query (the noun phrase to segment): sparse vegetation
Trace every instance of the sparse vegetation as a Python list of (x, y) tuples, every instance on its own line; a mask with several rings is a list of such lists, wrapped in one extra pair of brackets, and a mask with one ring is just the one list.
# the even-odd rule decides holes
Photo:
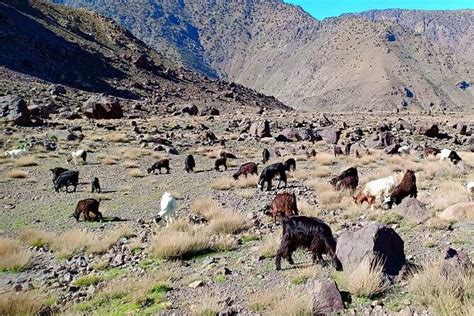
[(25, 249), (15, 241), (3, 238), (0, 238), (0, 271), (10, 271), (17, 272), (27, 268), (31, 262), (31, 254)]
[(384, 282), (382, 275), (383, 266), (382, 262), (377, 260), (371, 263), (368, 259), (364, 259), (358, 267), (347, 276), (346, 284), (348, 289), (351, 294), (358, 297), (367, 298), (372, 298), (384, 292), (387, 288), (387, 286)]
[(17, 169), (13, 169), (9, 171), (6, 174), (7, 177), (13, 179), (21, 179), (28, 178), (29, 173), (25, 171)]

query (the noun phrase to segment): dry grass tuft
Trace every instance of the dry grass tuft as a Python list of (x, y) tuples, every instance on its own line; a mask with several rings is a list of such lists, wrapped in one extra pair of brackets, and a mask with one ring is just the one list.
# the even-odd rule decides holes
[(467, 195), (466, 190), (462, 183), (460, 183), (459, 181), (447, 180), (442, 182), (438, 182), (439, 186), (435, 194), (432, 194), (430, 201), (434, 211), (441, 211), (450, 206), (455, 204), (459, 202), (463, 202), (467, 201)]
[(115, 244), (122, 238), (126, 237), (127, 238), (134, 236), (134, 235), (130, 227), (123, 225), (106, 232), (102, 236), (98, 237), (97, 236), (93, 239), (93, 243), (87, 246), (87, 253), (102, 254), (106, 252)]
[(140, 169), (136, 168), (131, 168), (133, 169), (129, 169), (128, 174), (129, 176), (139, 178), (144, 177), (144, 175), (141, 171)]
[(25, 171), (17, 169), (13, 169), (9, 171), (6, 174), (7, 177), (13, 179), (23, 179), (28, 177), (29, 173)]
[(250, 175), (248, 176), (239, 178), (235, 183), (235, 187), (240, 189), (255, 188), (256, 188), (258, 180), (258, 176), (256, 175)]
[(451, 275), (445, 276), (441, 272), (441, 265), (436, 263), (431, 263), (422, 271), (414, 275), (409, 284), (409, 292), (414, 300), (418, 305), (432, 309), (435, 315), (473, 315), (469, 313), (474, 309), (474, 301), (472, 300), (474, 293), (474, 281), (472, 268), (464, 274)]
[(20, 157), (15, 159), (14, 161), (14, 165), (17, 167), (23, 167), (36, 166), (39, 164), (35, 161), (35, 157), (33, 156), (23, 156), (25, 157)]
[(46, 232), (36, 229), (32, 228), (28, 228), (23, 230), (18, 234), (19, 241), (20, 240), (27, 245), (33, 247), (49, 247), (52, 243), (54, 239), (54, 236)]
[(125, 159), (132, 160), (136, 160), (142, 157), (147, 156), (151, 154), (150, 151), (142, 148), (129, 148), (124, 151), (122, 155)]
[(276, 289), (272, 291), (262, 292), (257, 292), (249, 298), (249, 309), (256, 313), (267, 312), (263, 315), (276, 315), (280, 316), (287, 315), (311, 315), (308, 295), (302, 294), (299, 288), (292, 286), (292, 287), (283, 289), (283, 288)]
[(31, 262), (32, 257), (30, 253), (20, 245), (16, 242), (8, 239), (0, 238), (0, 271), (20, 271), (26, 269)]
[(219, 297), (214, 295), (207, 294), (205, 295), (200, 297), (199, 299), (200, 300), (195, 303), (190, 305), (190, 309), (192, 314), (198, 316), (204, 316), (217, 315), (222, 308), (222, 306), (219, 302)]
[(138, 169), (139, 167), (139, 166), (136, 162), (128, 160), (122, 163), (122, 166), (127, 169)]
[(258, 250), (258, 254), (260, 258), (271, 258), (275, 256), (280, 244), (280, 239), (281, 233), (279, 232), (275, 232), (275, 233), (267, 235), (264, 237), (263, 242), (259, 245)]
[(211, 188), (215, 190), (230, 190), (233, 186), (235, 183), (235, 181), (233, 179), (225, 177), (222, 177), (216, 181), (212, 184), (211, 183)]
[(328, 166), (334, 165), (337, 161), (337, 160), (332, 154), (326, 153), (322, 152), (324, 153), (318, 153), (313, 159), (316, 163), (317, 165)]
[(126, 135), (122, 133), (113, 133), (109, 135), (108, 134), (107, 139), (110, 141), (116, 143), (125, 143), (128, 141)]
[(41, 310), (45, 307), (44, 303), (45, 299), (43, 296), (32, 292), (22, 292), (18, 293), (12, 292), (8, 292), (0, 294), (0, 315), (19, 316), (40, 315)]
[(235, 193), (236, 195), (246, 199), (249, 199), (253, 197), (255, 193), (255, 190), (253, 189), (243, 189), (239, 190), (236, 190)]
[(212, 246), (212, 244), (208, 236), (201, 232), (196, 230), (188, 231), (187, 232), (175, 231), (168, 229), (164, 229), (154, 237), (151, 243), (151, 252), (154, 256), (165, 259), (186, 259), (206, 252), (210, 250)]
[(210, 227), (211, 231), (217, 234), (235, 234), (243, 231), (249, 228), (251, 226), (247, 221), (244, 216), (239, 213), (231, 212), (233, 211), (221, 211), (219, 215), (213, 218), (210, 223)]
[(300, 215), (308, 216), (313, 217), (318, 217), (320, 212), (319, 211), (315, 205), (310, 205), (307, 201), (303, 200), (298, 202), (297, 204)]
[(191, 210), (197, 214), (202, 216), (207, 220), (211, 220), (216, 217), (218, 216), (221, 211), (216, 201), (211, 198), (207, 197), (203, 197), (203, 198), (196, 199), (191, 206)]
[(382, 274), (383, 268), (383, 263), (378, 260), (371, 263), (368, 259), (364, 259), (360, 264), (355, 270), (351, 272), (349, 276), (346, 276), (347, 280), (346, 284), (348, 289), (351, 294), (360, 297), (371, 298), (382, 293), (387, 289), (387, 285), (384, 283)]
[(120, 162), (120, 157), (115, 156), (106, 154), (102, 154), (98, 156), (98, 159), (101, 164), (108, 165), (114, 165), (118, 163), (119, 160)]

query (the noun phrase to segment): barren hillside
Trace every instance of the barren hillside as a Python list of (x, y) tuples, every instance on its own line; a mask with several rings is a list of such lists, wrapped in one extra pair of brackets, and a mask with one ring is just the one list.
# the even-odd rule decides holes
[(0, 2), (0, 34), (2, 45), (0, 45), (0, 95), (16, 94), (33, 102), (45, 103), (49, 95), (46, 87), (50, 84), (61, 84), (71, 88), (70, 92), (76, 94), (69, 100), (55, 100), (56, 104), (65, 102), (67, 106), (78, 106), (77, 102), (93, 93), (103, 93), (142, 103), (146, 110), (171, 110), (182, 105), (193, 104), (233, 111), (242, 106), (252, 109), (266, 108), (288, 109), (281, 102), (239, 85), (216, 80), (209, 79), (182, 68), (176, 63), (150, 48), (112, 20), (82, 9), (78, 10), (39, 1), (21, 1)]
[[(217, 76), (241, 83), (269, 95), (273, 95), (291, 106), (301, 109), (321, 109), (334, 111), (365, 110), (390, 110), (396, 107), (407, 107), (412, 110), (429, 108), (472, 111), (474, 98), (472, 88), (460, 89), (458, 83), (472, 83), (473, 62), (464, 53), (469, 47), (469, 36), (462, 31), (472, 23), (472, 11), (423, 13), (427, 22), (431, 13), (437, 24), (426, 22), (425, 32), (420, 33), (419, 26), (410, 29), (412, 19), (399, 14), (400, 19), (363, 18), (356, 16), (343, 16), (339, 18), (317, 21), (298, 7), (286, 4), (279, 0), (238, 2), (234, 1), (217, 2), (205, 0), (183, 2), (165, 1), (137, 2), (125, 6), (114, 0), (83, 1), (79, 0), (55, 0), (61, 3), (76, 6), (84, 6), (105, 14), (115, 19), (149, 44), (186, 65), (209, 76)], [(454, 20), (448, 17), (453, 14), (460, 17)], [(446, 24), (446, 32), (441, 31)]]

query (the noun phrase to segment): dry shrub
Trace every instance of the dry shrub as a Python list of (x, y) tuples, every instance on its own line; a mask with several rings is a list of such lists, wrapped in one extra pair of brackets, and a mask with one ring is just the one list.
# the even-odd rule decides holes
[(210, 228), (213, 233), (220, 234), (235, 234), (243, 231), (251, 227), (243, 215), (230, 211), (221, 211), (219, 215), (213, 218), (210, 223)]
[(23, 230), (18, 234), (19, 241), (20, 240), (24, 243), (29, 246), (36, 247), (49, 247), (52, 243), (54, 239), (53, 235), (43, 231), (41, 231), (37, 229), (32, 228), (28, 228)]
[(113, 133), (109, 135), (108, 134), (107, 139), (110, 141), (116, 143), (125, 143), (127, 142), (127, 138), (125, 134), (121, 133)]
[(259, 292), (253, 295), (248, 299), (249, 303), (248, 304), (251, 311), (260, 313), (265, 312), (264, 315), (290, 315), (294, 316), (299, 315), (312, 315), (310, 308), (309, 299), (308, 295), (304, 294), (301, 294), (301, 289), (294, 286), (289, 287), (291, 288), (281, 288), (266, 292)]
[(7, 177), (13, 179), (23, 179), (28, 177), (29, 173), (25, 171), (17, 169), (13, 169), (9, 171), (6, 174)]
[(253, 189), (243, 189), (239, 190), (236, 190), (235, 193), (236, 195), (246, 199), (249, 199), (253, 197), (255, 193), (255, 190)]
[(136, 168), (131, 168), (133, 169), (129, 169), (128, 174), (128, 175), (132, 177), (136, 177), (139, 178), (144, 177), (144, 176), (141, 171), (140, 169)]
[(313, 173), (309, 170), (300, 168), (296, 170), (290, 174), (291, 177), (301, 181), (305, 181), (311, 178), (311, 177)]
[(352, 200), (346, 191), (337, 191), (327, 182), (313, 182), (313, 188), (317, 194), (319, 203), (327, 210), (335, 210), (339, 208), (343, 208), (351, 205)]
[(457, 203), (467, 201), (467, 195), (465, 187), (459, 181), (455, 181), (447, 180), (448, 181), (438, 182), (439, 188), (431, 195), (430, 203), (433, 207), (433, 211), (441, 211), (448, 207)]
[(87, 252), (97, 254), (101, 254), (106, 252), (115, 244), (122, 238), (126, 237), (126, 238), (130, 237), (134, 235), (130, 227), (123, 225), (106, 232), (100, 237), (95, 236), (93, 243), (87, 246)]
[(127, 169), (138, 169), (139, 167), (139, 165), (133, 161), (127, 160), (122, 163), (122, 166)]
[(36, 161), (34, 156), (23, 156), (25, 157), (20, 157), (15, 159), (14, 162), (15, 166), (18, 167), (23, 167), (36, 166), (38, 165)]
[(235, 183), (235, 181), (233, 179), (225, 177), (222, 177), (220, 178), (212, 184), (211, 183), (211, 188), (215, 190), (230, 190), (233, 186)]
[(191, 210), (197, 214), (203, 216), (206, 220), (210, 220), (218, 216), (221, 211), (216, 201), (209, 197), (205, 197), (197, 199), (196, 199), (191, 206)]
[(19, 244), (15, 241), (3, 238), (0, 238), (0, 271), (20, 271), (27, 268), (30, 263), (32, 258), (30, 253)]
[[(311, 172), (311, 176), (316, 177), (329, 177), (332, 173), (331, 169), (329, 167), (325, 166), (318, 166)], [(319, 180), (313, 180), (316, 181), (321, 181)]]
[(217, 315), (218, 313), (222, 308), (222, 304), (219, 303), (219, 297), (214, 295), (206, 294), (202, 296), (201, 296), (198, 301), (193, 304), (190, 305), (190, 310), (193, 315), (204, 316)]
[(262, 242), (259, 246), (257, 251), (260, 258), (271, 258), (275, 256), (280, 244), (280, 239), (281, 233), (271, 233), (273, 234), (266, 235), (263, 240)]
[(437, 216), (434, 216), (428, 220), (426, 224), (427, 226), (428, 227), (432, 229), (443, 230), (448, 230), (450, 227), (452, 223), (449, 221), (444, 220)]
[(350, 275), (346, 276), (347, 280), (346, 284), (348, 289), (351, 294), (360, 297), (370, 298), (380, 294), (384, 292), (387, 288), (387, 286), (384, 282), (383, 277), (383, 264), (380, 260), (376, 260), (372, 263), (366, 257), (359, 265), (355, 270), (350, 273)]
[(308, 216), (313, 217), (318, 217), (319, 215), (319, 211), (316, 206), (317, 205), (311, 205), (305, 200), (301, 200), (303, 201), (298, 201), (298, 203), (297, 204), (300, 215)]
[(328, 153), (323, 153), (318, 153), (313, 159), (316, 163), (317, 165), (328, 166), (334, 165), (337, 161), (337, 159), (332, 155)]
[(107, 154), (102, 154), (98, 156), (98, 159), (101, 164), (108, 165), (114, 165), (118, 163), (119, 160), (120, 162), (120, 157)]
[(154, 237), (151, 243), (151, 253), (155, 256), (166, 259), (186, 259), (198, 254), (209, 251), (212, 246), (212, 244), (208, 237), (202, 232), (195, 229), (195, 230), (184, 232), (167, 229), (164, 229)]
[(40, 315), (41, 310), (45, 307), (44, 302), (46, 298), (42, 295), (32, 292), (8, 292), (0, 294), (0, 315), (17, 316), (27, 316)]
[(319, 267), (320, 266), (314, 265), (305, 268), (299, 269), (298, 269), (293, 273), (290, 275), (291, 281), (292, 284), (298, 285), (306, 283), (309, 279), (314, 277), (318, 277), (321, 275), (321, 271)]
[(215, 238), (212, 248), (213, 250), (218, 252), (231, 251), (237, 249), (238, 245), (237, 240), (231, 235), (220, 235)]
[(77, 254), (82, 252), (98, 254), (104, 253), (109, 249), (120, 239), (124, 237), (129, 237), (133, 235), (131, 229), (126, 226), (121, 226), (109, 231), (107, 231), (100, 235), (89, 232), (78, 230), (65, 231), (54, 238), (50, 246), (52, 251), (60, 258), (69, 258)]
[(124, 151), (122, 155), (125, 159), (132, 160), (137, 160), (137, 159), (151, 154), (150, 151), (142, 148), (129, 148)]
[(241, 189), (252, 188), (256, 188), (258, 180), (259, 177), (256, 175), (250, 175), (246, 177), (240, 177), (235, 183), (235, 187)]
[(366, 154), (362, 152), (360, 152), (361, 156), (360, 158), (356, 158), (355, 156), (350, 156), (349, 160), (353, 165), (357, 167), (366, 166), (374, 163), (381, 162), (383, 157), (382, 152), (377, 150), (373, 150), (370, 154)]
[(464, 274), (449, 274), (446, 277), (441, 271), (441, 265), (437, 263), (430, 263), (425, 269), (414, 275), (409, 284), (409, 292), (416, 303), (424, 307), (432, 308), (435, 315), (468, 315), (474, 308), (474, 302), (472, 299), (474, 295), (474, 281), (472, 268)]

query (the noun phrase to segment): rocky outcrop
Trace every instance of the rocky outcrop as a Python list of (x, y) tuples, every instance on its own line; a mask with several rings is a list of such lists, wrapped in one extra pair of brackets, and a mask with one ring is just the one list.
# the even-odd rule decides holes
[(344, 271), (353, 271), (365, 260), (380, 260), (383, 264), (383, 270), (386, 274), (394, 276), (398, 275), (400, 271), (406, 262), (404, 251), (404, 243), (400, 236), (391, 228), (376, 222), (372, 222), (356, 231), (343, 233), (338, 239), (336, 254), (343, 266)]
[(14, 124), (18, 126), (29, 126), (33, 124), (30, 117), (30, 112), (27, 105), (26, 101), (22, 98), (18, 96), (14, 95), (9, 95), (4, 97), (0, 97), (1, 117)]
[(409, 197), (403, 199), (401, 203), (392, 210), (392, 211), (401, 215), (409, 221), (414, 223), (419, 224), (425, 221), (431, 217), (431, 213), (422, 202), (415, 198)]
[(97, 96), (94, 96), (88, 99), (84, 104), (83, 112), (86, 117), (96, 119), (118, 119), (124, 116), (122, 108), (117, 98), (101, 95)]
[(335, 282), (331, 280), (325, 279), (311, 279), (307, 282), (306, 287), (307, 291), (310, 297), (310, 308), (313, 315), (325, 315), (329, 314), (336, 313), (344, 309), (342, 298), (340, 293)]

